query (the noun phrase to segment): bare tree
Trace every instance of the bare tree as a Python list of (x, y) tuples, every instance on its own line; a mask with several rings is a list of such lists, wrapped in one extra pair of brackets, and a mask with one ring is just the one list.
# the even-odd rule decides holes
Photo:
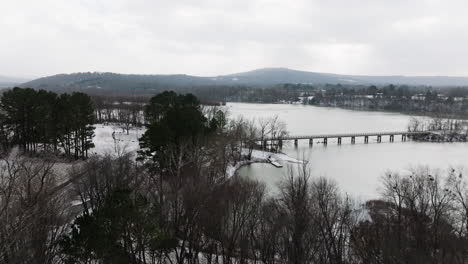
[(411, 117), (408, 126), (408, 131), (411, 132), (415, 132), (424, 130), (424, 126), (422, 121), (418, 118), (414, 117)]
[(255, 120), (249, 120), (244, 123), (244, 137), (243, 141), (245, 146), (247, 150), (247, 157), (249, 160), (251, 159), (253, 150), (256, 144), (256, 139), (258, 138), (259, 132), (258, 128), (255, 123)]
[(271, 118), (269, 124), (269, 136), (275, 140), (271, 141), (276, 152), (279, 148), (279, 138), (282, 138), (288, 135), (287, 127), (285, 123), (278, 118), (278, 116), (274, 116), (276, 117)]
[(346, 263), (349, 258), (349, 244), (351, 231), (354, 227), (359, 216), (354, 205), (348, 196), (342, 196), (339, 192), (337, 184), (325, 178), (320, 178), (313, 183), (312, 188), (313, 199), (316, 210), (315, 225), (320, 229), (320, 247), (318, 255), (319, 263)]
[(466, 243), (466, 237), (456, 236), (454, 212), (455, 193), (451, 186), (457, 186), (455, 182), (451, 185), (448, 177), (442, 177), (438, 173), (427, 168), (421, 168), (413, 171), (410, 175), (404, 176), (394, 173), (388, 173), (384, 180), (384, 191), (382, 200), (368, 202), (366, 206), (368, 211), (369, 220), (360, 222), (358, 226), (353, 231), (353, 251), (360, 261), (365, 262), (377, 261), (381, 263), (412, 263), (416, 262), (433, 263), (465, 263), (466, 250), (460, 243)]
[(265, 149), (266, 146), (264, 144), (265, 139), (267, 138), (270, 133), (270, 129), (271, 125), (270, 125), (272, 120), (269, 118), (260, 118), (256, 121), (258, 125), (258, 133), (260, 141), (261, 141), (262, 149)]
[(13, 155), (1, 160), (0, 173), (0, 262), (5, 263), (58, 263), (59, 250), (58, 241), (66, 229), (71, 218), (68, 209), (70, 200), (63, 189), (57, 189), (58, 179), (54, 171), (55, 162), (47, 159), (38, 160)]
[(296, 167), (296, 171), (292, 166), (288, 167), (288, 176), (286, 180), (280, 184), (280, 194), (278, 201), (281, 212), (285, 219), (282, 227), (283, 229), (281, 241), (282, 246), (279, 253), (286, 262), (296, 264), (313, 262), (316, 257), (318, 246), (318, 240), (319, 230), (315, 224), (314, 213), (315, 210), (311, 190), (311, 185), (310, 172), (305, 165)]
[(131, 108), (127, 105), (124, 105), (120, 107), (119, 114), (118, 113), (119, 117), (120, 124), (121, 124), (123, 129), (126, 131), (127, 135), (129, 135), (129, 132), (130, 128), (134, 122), (133, 113)]

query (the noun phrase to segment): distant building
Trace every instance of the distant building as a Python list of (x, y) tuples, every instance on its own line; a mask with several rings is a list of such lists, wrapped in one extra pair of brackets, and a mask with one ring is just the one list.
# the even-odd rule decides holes
[(383, 98), (384, 94), (380, 92), (381, 93), (376, 93), (375, 98)]
[(446, 95), (442, 94), (437, 94), (437, 98), (440, 100), (443, 100), (444, 101), (448, 99), (448, 97)]
[(419, 94), (411, 96), (411, 100), (425, 100), (426, 98), (427, 97), (423, 94)]
[(314, 96), (302, 96), (298, 97), (299, 102), (302, 103), (307, 102), (311, 100), (313, 100)]

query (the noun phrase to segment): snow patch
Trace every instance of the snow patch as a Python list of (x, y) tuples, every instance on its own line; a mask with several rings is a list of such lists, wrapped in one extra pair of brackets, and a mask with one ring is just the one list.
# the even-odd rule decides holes
[[(252, 153), (251, 160), (244, 160), (239, 162), (235, 165), (229, 165), (226, 169), (226, 176), (229, 178), (234, 176), (239, 169), (243, 166), (248, 165), (254, 163), (269, 163), (268, 158), (270, 158), (276, 161), (300, 164), (304, 164), (308, 161), (299, 160), (291, 157), (283, 153), (275, 153), (257, 150), (253, 150)], [(244, 156), (248, 156), (248, 150), (243, 148), (242, 153)]]
[(95, 137), (93, 138), (93, 142), (95, 146), (91, 151), (95, 154), (100, 155), (119, 155), (125, 153), (130, 153), (136, 157), (136, 153), (139, 149), (139, 139), (143, 134), (145, 132), (145, 128), (131, 128), (128, 134), (121, 126), (112, 124), (95, 124)]
[[(307, 161), (299, 160), (291, 157), (283, 153), (274, 153), (263, 151), (257, 150), (253, 150), (252, 154), (252, 158), (266, 160), (270, 157), (271, 157), (278, 161), (301, 164), (307, 163)], [(247, 150), (243, 150), (243, 154), (247, 155)]]

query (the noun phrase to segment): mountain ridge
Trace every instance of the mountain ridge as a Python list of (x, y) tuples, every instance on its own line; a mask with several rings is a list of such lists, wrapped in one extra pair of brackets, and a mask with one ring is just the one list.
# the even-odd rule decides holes
[(76, 90), (95, 90), (119, 92), (127, 91), (158, 91), (162, 89), (172, 89), (205, 86), (237, 86), (241, 85), (265, 87), (288, 83), (317, 84), (369, 85), (385, 85), (389, 84), (423, 86), (468, 86), (468, 77), (444, 76), (418, 76), (390, 75), (386, 76), (354, 75), (314, 72), (303, 71), (286, 68), (262, 68), (250, 71), (224, 75), (205, 77), (182, 74), (123, 74), (108, 72), (86, 72), (66, 74), (59, 74), (40, 78), (21, 84), (20, 87), (26, 87), (59, 91)]

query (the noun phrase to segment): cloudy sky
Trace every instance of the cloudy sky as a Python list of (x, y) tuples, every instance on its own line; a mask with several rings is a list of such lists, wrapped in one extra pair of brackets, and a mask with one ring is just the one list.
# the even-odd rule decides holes
[(238, 72), (265, 67), (285, 67), (309, 71), (355, 74), (385, 75), (392, 74), (419, 75), (455, 75), (468, 76), (468, 2), (464, 0), (244, 0), (42, 0), (1, 0), (0, 10), (0, 75), (19, 76), (36, 76), (85, 71), (106, 71), (126, 73), (183, 73), (206, 76)]

